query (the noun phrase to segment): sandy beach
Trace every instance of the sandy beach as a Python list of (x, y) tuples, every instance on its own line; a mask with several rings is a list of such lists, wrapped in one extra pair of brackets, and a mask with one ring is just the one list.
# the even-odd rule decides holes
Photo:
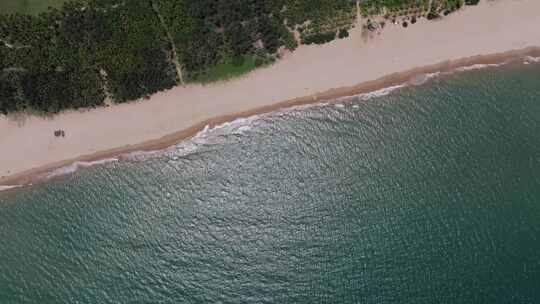
[[(285, 107), (370, 91), (406, 82), (418, 74), (452, 70), (458, 67), (476, 64), (498, 63), (508, 59), (529, 56), (540, 56), (540, 0), (507, 0), (483, 1), (480, 5), (469, 7), (444, 18), (433, 22), (423, 19), (407, 28), (396, 25), (387, 25), (382, 34), (365, 40), (358, 29), (353, 30), (350, 37), (321, 46), (302, 46), (273, 65), (253, 72), (244, 77), (210, 85), (187, 85), (156, 94), (147, 100), (83, 111), (68, 111), (50, 118), (17, 115), (0, 117), (0, 185), (4, 186), (30, 183), (39, 174), (78, 161), (93, 161), (136, 150), (152, 150), (169, 146), (196, 133), (207, 125), (213, 125), (241, 117)], [(65, 129), (65, 137), (54, 137), (54, 130)]]

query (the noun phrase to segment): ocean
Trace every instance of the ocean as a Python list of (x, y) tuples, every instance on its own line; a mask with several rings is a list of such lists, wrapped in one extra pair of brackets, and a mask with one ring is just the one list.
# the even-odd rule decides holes
[(209, 129), (168, 149), (151, 153), (135, 153), (93, 164), (79, 163), (53, 172), (54, 177), (32, 186), (0, 192), (0, 303), (492, 303), (540, 303), (540, 65), (514, 64), (480, 69), (477, 65), (458, 73), (434, 76), (422, 85), (407, 85), (321, 104), (291, 108), (241, 119)]

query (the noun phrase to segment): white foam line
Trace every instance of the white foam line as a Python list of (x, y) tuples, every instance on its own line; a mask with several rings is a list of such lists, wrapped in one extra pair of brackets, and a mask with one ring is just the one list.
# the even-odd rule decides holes
[(250, 130), (254, 122), (261, 118), (261, 115), (253, 115), (248, 117), (243, 117), (227, 122), (222, 123), (211, 127), (207, 125), (193, 136), (185, 139), (174, 145), (163, 149), (148, 151), (136, 151), (121, 155), (121, 157), (129, 160), (138, 161), (144, 160), (150, 157), (157, 157), (166, 155), (170, 155), (174, 159), (194, 153), (201, 146), (210, 143), (213, 136), (227, 135), (232, 134), (242, 134)]
[(47, 174), (46, 178), (50, 178), (52, 177), (64, 175), (76, 172), (77, 170), (81, 168), (85, 168), (97, 165), (101, 165), (104, 164), (118, 161), (118, 158), (106, 158), (108, 159), (104, 159), (95, 161), (87, 162), (81, 161), (77, 161), (67, 166), (62, 167), (55, 170)]
[(218, 134), (216, 135), (229, 134), (237, 134), (251, 129), (251, 125), (262, 116), (258, 115), (251, 115), (253, 116), (237, 118), (231, 121), (222, 123), (211, 127), (207, 125), (200, 131), (192, 137), (185, 141), (194, 141), (203, 140), (207, 138), (208, 136)]
[(430, 73), (424, 75), (429, 79), (437, 77), (441, 75), (441, 72), (433, 72), (435, 73)]
[[(286, 114), (291, 112), (300, 111), (312, 108), (316, 108), (326, 106), (330, 104), (329, 102), (319, 102), (315, 103), (310, 103), (288, 107), (280, 109), (267, 113), (267, 114), (271, 115), (275, 115)], [(342, 97), (343, 99), (351, 97), (349, 96), (345, 96), (347, 97)], [(339, 101), (341, 99), (335, 99), (335, 101)], [(336, 102), (331, 102), (334, 103)]]
[(531, 63), (536, 63), (540, 62), (540, 57), (538, 57), (528, 56), (524, 58), (524, 63), (528, 64)]
[(10, 186), (0, 186), (0, 191), (4, 191), (8, 190), (22, 187), (22, 185), (12, 185)]
[(372, 98), (385, 96), (396, 90), (397, 90), (406, 86), (406, 84), (399, 84), (401, 85), (397, 85), (388, 87), (370, 92), (366, 93), (363, 93), (355, 96), (360, 98), (362, 100), (368, 100)]
[[(338, 102), (348, 99), (352, 97), (357, 97), (363, 101), (368, 100), (372, 98), (385, 96), (398, 89), (412, 85), (420, 85), (425, 83), (429, 80), (438, 77), (442, 75), (446, 75), (450, 74), (454, 72), (462, 72), (503, 66), (510, 62), (506, 61), (505, 62), (494, 64), (475, 64), (468, 66), (461, 67), (457, 68), (452, 71), (448, 72), (438, 72), (428, 73), (421, 75), (416, 76), (422, 78), (418, 83), (415, 83), (416, 79), (413, 78), (402, 84), (397, 85), (384, 88), (370, 92), (356, 95), (340, 97), (334, 100)], [(540, 57), (534, 57), (528, 56), (525, 60), (532, 62), (540, 62)], [(328, 104), (326, 103), (322, 104), (313, 104), (317, 106), (323, 106)]]
[(456, 71), (464, 71), (479, 70), (488, 68), (493, 67), (498, 67), (503, 65), (507, 63), (508, 62), (502, 62), (504, 63), (494, 64), (475, 64), (468, 66), (461, 67), (456, 69)]

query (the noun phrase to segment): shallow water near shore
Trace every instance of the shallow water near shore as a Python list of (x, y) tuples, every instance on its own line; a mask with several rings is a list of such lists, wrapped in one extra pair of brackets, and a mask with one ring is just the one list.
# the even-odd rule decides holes
[(540, 303), (540, 106), (540, 65), (530, 64), (468, 71), (429, 80), (425, 85), (401, 87), (383, 94), (340, 99), (339, 103), (300, 107), (261, 115), (213, 128), (160, 153), (133, 154), (116, 161), (85, 168), (31, 187), (0, 193), (0, 303), (513, 303)]

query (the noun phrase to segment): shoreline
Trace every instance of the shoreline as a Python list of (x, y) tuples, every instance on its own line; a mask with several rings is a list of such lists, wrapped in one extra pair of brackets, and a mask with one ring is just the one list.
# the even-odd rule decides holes
[[(451, 71), (477, 64), (496, 64), (525, 56), (540, 57), (540, 37), (537, 30), (540, 26), (540, 1), (513, 0), (493, 1), (482, 0), (478, 6), (467, 7), (434, 22), (423, 19), (405, 29), (401, 25), (387, 24), (381, 35), (375, 34), (367, 35), (358, 27), (352, 29), (348, 38), (335, 40), (323, 45), (302, 45), (293, 53), (285, 53), (283, 58), (270, 66), (258, 69), (244, 76), (226, 81), (209, 84), (188, 84), (157, 93), (142, 102), (136, 101), (88, 110), (66, 111), (49, 118), (27, 115), (0, 115), (0, 185), (25, 185), (37, 182), (49, 172), (67, 166), (88, 166), (83, 162), (92, 162), (136, 151), (154, 151), (169, 147), (195, 134), (206, 126), (210, 127), (239, 118), (286, 108), (375, 91), (409, 82), (414, 85), (421, 81), (417, 75)], [(58, 130), (65, 131), (65, 136), (58, 137), (53, 134)]]
[[(205, 128), (212, 127), (237, 119), (297, 106), (313, 104), (330, 101), (334, 99), (368, 93), (399, 85), (405, 85), (416, 77), (434, 73), (447, 73), (451, 74), (461, 72), (459, 69), (478, 65), (503, 65), (515, 63), (522, 64), (527, 57), (540, 57), (540, 47), (526, 47), (528, 48), (486, 55), (477, 55), (455, 60), (449, 60), (431, 65), (411, 69), (406, 71), (393, 73), (371, 81), (362, 82), (356, 85), (331, 89), (318, 94), (305, 96), (279, 102), (247, 111), (229, 114), (204, 120), (186, 129), (169, 134), (157, 139), (147, 141), (137, 144), (125, 146), (81, 156), (71, 159), (49, 164), (0, 179), (0, 191), (16, 189), (49, 179), (47, 175), (58, 169), (72, 165), (78, 162), (95, 162), (111, 159), (135, 152), (148, 152), (162, 150), (173, 146), (196, 135)], [(424, 85), (424, 82), (418, 85)]]

